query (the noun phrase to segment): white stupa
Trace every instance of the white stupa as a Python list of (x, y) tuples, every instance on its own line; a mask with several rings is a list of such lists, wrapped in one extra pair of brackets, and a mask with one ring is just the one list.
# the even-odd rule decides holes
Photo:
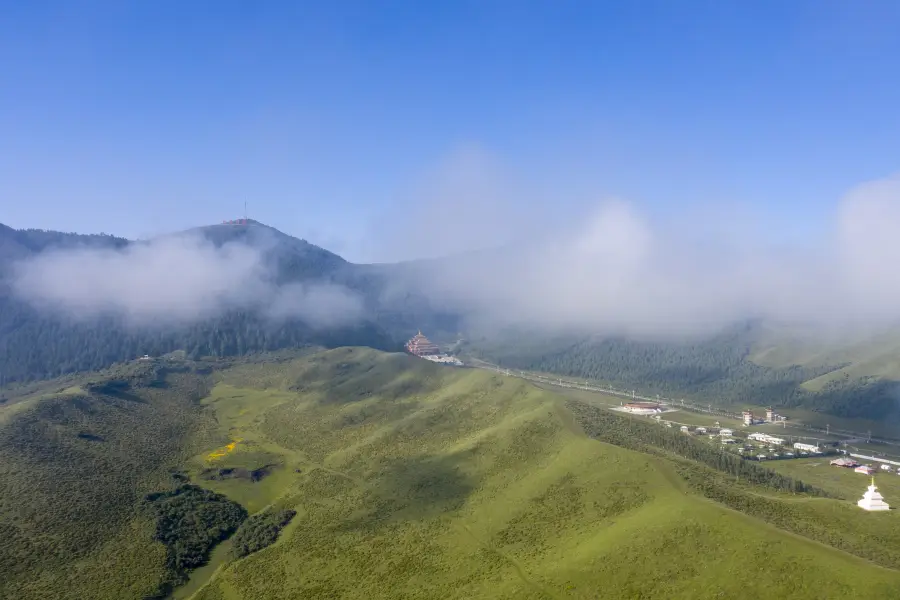
[(869, 511), (878, 511), (889, 510), (889, 504), (885, 503), (882, 496), (877, 490), (873, 477), (867, 491), (864, 493), (863, 498), (858, 501), (858, 505), (859, 507)]

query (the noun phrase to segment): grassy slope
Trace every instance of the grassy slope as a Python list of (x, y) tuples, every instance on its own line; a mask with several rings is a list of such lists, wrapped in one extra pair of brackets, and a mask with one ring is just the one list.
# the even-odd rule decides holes
[[(163, 578), (164, 548), (152, 540), (152, 523), (135, 508), (143, 494), (171, 485), (168, 469), (180, 465), (197, 483), (228, 495), (254, 512), (270, 506), (296, 509), (298, 514), (273, 547), (231, 563), (226, 542), (174, 597), (214, 600), (297, 598), (708, 598), (753, 596), (770, 598), (889, 597), (900, 594), (900, 574), (785, 532), (691, 493), (670, 461), (596, 442), (582, 435), (555, 393), (483, 371), (449, 369), (409, 357), (358, 349), (341, 349), (290, 360), (241, 364), (218, 372), (170, 374), (164, 387), (137, 387), (118, 397), (83, 391), (71, 377), (55, 387), (45, 386), (0, 412), (0, 574), (0, 597), (124, 599), (143, 597)], [(833, 501), (815, 501), (823, 520), (837, 514), (843, 528), (861, 527), (867, 536), (879, 525)], [(260, 481), (220, 474), (248, 473), (262, 468), (266, 473)], [(199, 390), (211, 390), (199, 404), (189, 400)], [(806, 500), (789, 500), (805, 511)]]
[[(56, 394), (40, 388), (32, 398), (24, 397), (0, 413), (0, 430), (0, 554), (0, 597), (31, 598), (138, 598), (154, 589), (164, 571), (165, 548), (153, 541), (153, 523), (137, 509), (144, 494), (166, 486), (171, 480), (168, 470), (184, 461), (191, 453), (191, 439), (204, 444), (202, 433), (214, 425), (185, 399), (203, 393), (202, 379), (188, 374), (173, 375), (167, 388), (139, 387), (117, 395), (88, 393), (75, 387)], [(108, 376), (134, 375), (128, 368)]]
[[(616, 597), (715, 598), (754, 595), (768, 598), (885, 597), (898, 590), (898, 574), (779, 530), (687, 492), (668, 461), (585, 439), (554, 395), (519, 381), (483, 372), (445, 369), (406, 357), (358, 350), (337, 350), (293, 364), (252, 371), (257, 383), (287, 388), (301, 379), (306, 390), (298, 396), (284, 391), (261, 392), (236, 386), (250, 373), (231, 372), (214, 391), (211, 400), (223, 427), (245, 442), (244, 451), (280, 455), (286, 477), (255, 500), (299, 511), (277, 545), (222, 567), (196, 600), (290, 598), (577, 598)], [(249, 482), (228, 482), (235, 498), (253, 494)], [(241, 460), (242, 442), (222, 461)]]
[(849, 363), (846, 367), (833, 371), (804, 383), (803, 387), (811, 391), (820, 391), (829, 382), (847, 378), (851, 380), (870, 377), (900, 380), (900, 332), (894, 330), (872, 335), (852, 337), (844, 336), (827, 340), (812, 340), (807, 337), (789, 335), (783, 331), (774, 329), (766, 332), (758, 342), (750, 358), (755, 364), (775, 368), (784, 368), (793, 365), (811, 366), (844, 364)]

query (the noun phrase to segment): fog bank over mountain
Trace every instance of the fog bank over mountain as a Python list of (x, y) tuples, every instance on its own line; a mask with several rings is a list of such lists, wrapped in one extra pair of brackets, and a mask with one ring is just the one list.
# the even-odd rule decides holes
[[(421, 206), (397, 227), (416, 231), (416, 243), (405, 246), (408, 253), (427, 240), (459, 240), (453, 250), (464, 253), (454, 258), (422, 262), (415, 273), (420, 286), (439, 305), (465, 313), (482, 324), (524, 326), (556, 331), (662, 338), (705, 335), (736, 321), (753, 318), (803, 325), (798, 331), (832, 335), (844, 329), (874, 329), (900, 321), (900, 286), (892, 270), (900, 257), (900, 238), (894, 234), (900, 221), (900, 176), (860, 184), (839, 199), (826, 232), (803, 246), (778, 244), (760, 227), (737, 211), (732, 219), (727, 204), (693, 223), (683, 218), (676, 224), (653, 218), (627, 199), (602, 199), (573, 219), (547, 217), (553, 199), (530, 197), (514, 205), (507, 194), (492, 195), (493, 191), (515, 189), (511, 184), (501, 185), (502, 175), (470, 155), (466, 173), (479, 172), (479, 177), (460, 177), (449, 186), (456, 198), (478, 199), (469, 205), (463, 199), (455, 212), (441, 202), (436, 207)], [(422, 198), (445, 198), (440, 188)], [(483, 250), (510, 241), (502, 252)], [(411, 240), (398, 237), (395, 243), (401, 246)]]
[(358, 296), (342, 286), (316, 282), (294, 282), (284, 285), (277, 285), (277, 266), (267, 258), (267, 252), (278, 243), (273, 236), (259, 226), (250, 225), (258, 230), (253, 244), (236, 241), (216, 244), (196, 230), (131, 244), (123, 248), (82, 248), (46, 251), (15, 264), (13, 290), (17, 296), (36, 306), (52, 312), (61, 312), (77, 320), (86, 320), (102, 315), (116, 315), (133, 325), (190, 323), (218, 316), (229, 310), (255, 310), (273, 319), (296, 318), (317, 326), (337, 326), (353, 322), (361, 316), (362, 302)]
[[(127, 245), (123, 249), (87, 248), (44, 252), (16, 263), (13, 291), (33, 305), (82, 319), (112, 312), (133, 323), (198, 321), (233, 309), (257, 311), (273, 319), (296, 318), (318, 326), (342, 325), (372, 316), (372, 308), (407, 312), (416, 305), (416, 322), (439, 312), (463, 316), (465, 324), (499, 328), (509, 325), (555, 332), (652, 338), (683, 338), (714, 333), (734, 322), (754, 318), (793, 325), (792, 331), (827, 335), (874, 330), (900, 322), (900, 286), (892, 272), (900, 256), (900, 239), (894, 234), (900, 219), (900, 176), (860, 184), (838, 199), (825, 232), (801, 246), (778, 245), (752, 211), (722, 204), (671, 223), (629, 200), (602, 197), (597, 202), (566, 202), (584, 209), (557, 215), (549, 185), (525, 184), (488, 153), (473, 145), (454, 154), (411, 186), (408, 200), (374, 226), (368, 244), (382, 256), (423, 256), (429, 259), (374, 266), (352, 265), (331, 253), (254, 222), (238, 236), (222, 225)], [(408, 300), (423, 294), (429, 304)]]

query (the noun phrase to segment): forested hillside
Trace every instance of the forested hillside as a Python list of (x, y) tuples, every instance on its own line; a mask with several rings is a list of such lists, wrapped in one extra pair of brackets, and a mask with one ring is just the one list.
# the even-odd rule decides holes
[(458, 323), (454, 316), (433, 311), (422, 296), (400, 289), (382, 268), (372, 265), (355, 265), (328, 251), (253, 221), (248, 226), (211, 226), (191, 231), (218, 246), (235, 241), (261, 250), (278, 286), (300, 282), (340, 285), (358, 296), (365, 307), (362, 316), (351, 323), (322, 327), (303, 319), (287, 318), (274, 321), (250, 310), (236, 310), (176, 327), (127, 326), (112, 316), (74, 322), (63, 314), (38, 309), (12, 294), (9, 277), (14, 264), (48, 250), (65, 250), (84, 247), (118, 249), (138, 243), (107, 235), (84, 235), (36, 230), (15, 230), (0, 225), (0, 384), (44, 378), (71, 372), (103, 368), (115, 362), (149, 354), (154, 356), (180, 349), (192, 356), (229, 356), (314, 344), (328, 347), (362, 345), (388, 350), (400, 349), (403, 342), (419, 328), (427, 328), (432, 335), (457, 331)]
[(604, 382), (671, 397), (680, 395), (717, 404), (748, 404), (804, 407), (846, 417), (889, 418), (899, 416), (895, 382), (873, 378), (836, 380), (815, 393), (801, 386), (805, 382), (840, 368), (843, 364), (773, 367), (762, 366), (751, 361), (751, 355), (758, 331), (757, 324), (749, 323), (728, 330), (712, 338), (686, 343), (641, 342), (622, 339), (583, 339), (576, 341), (516, 335), (495, 340), (482, 339), (469, 343), (469, 350), (477, 355), (507, 367), (546, 372)]
[[(260, 249), (278, 287), (300, 282), (333, 285), (349, 291), (361, 302), (362, 312), (354, 322), (321, 326), (299, 318), (270, 319), (251, 310), (234, 310), (179, 326), (127, 327), (112, 317), (79, 321), (37, 308), (15, 296), (10, 289), (11, 267), (20, 261), (49, 250), (85, 247), (117, 249), (147, 242), (134, 242), (107, 235), (81, 235), (0, 227), (0, 383), (56, 376), (65, 373), (95, 369), (146, 354), (154, 356), (181, 349), (191, 356), (235, 356), (312, 344), (322, 346), (363, 345), (386, 350), (399, 349), (403, 341), (420, 328), (434, 339), (453, 339), (466, 328), (468, 315), (435, 305), (436, 295), (423, 287), (421, 272), (441, 268), (429, 262), (376, 265), (353, 264), (324, 249), (251, 220), (248, 226), (216, 225), (190, 231), (218, 247), (236, 242)], [(843, 351), (819, 352), (797, 350), (769, 324), (749, 323), (729, 329), (712, 338), (678, 343), (654, 343), (612, 338), (601, 339), (572, 335), (546, 336), (531, 332), (497, 333), (471, 340), (467, 348), (470, 353), (507, 366), (596, 380), (668, 396), (680, 395), (719, 404), (768, 404), (804, 407), (845, 417), (891, 418), (898, 415), (900, 394), (891, 374), (896, 372), (891, 336), (871, 351), (863, 339)]]

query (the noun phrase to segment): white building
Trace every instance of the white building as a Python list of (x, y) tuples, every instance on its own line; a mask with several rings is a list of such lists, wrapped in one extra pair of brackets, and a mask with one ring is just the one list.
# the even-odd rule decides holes
[(882, 511), (889, 510), (889, 505), (884, 501), (882, 496), (877, 490), (873, 477), (870, 485), (862, 498), (858, 502), (859, 507), (869, 511)]
[(446, 355), (424, 355), (419, 358), (423, 358), (427, 360), (441, 364), (444, 364), (458, 366), (462, 366), (463, 364), (461, 361), (454, 357)]
[(695, 432), (699, 434), (703, 434), (707, 433), (707, 429), (704, 427), (697, 427), (695, 430)]
[(721, 436), (732, 436), (733, 434), (733, 429), (724, 428), (719, 431)]
[(775, 437), (764, 433), (759, 432), (748, 435), (748, 439), (764, 443), (775, 445), (782, 445), (786, 442), (784, 439)]
[(810, 452), (814, 452), (819, 451), (818, 445), (801, 443), (794, 443), (792, 448), (799, 450)]
[(658, 404), (645, 402), (634, 402), (625, 404), (623, 408), (626, 411), (634, 414), (651, 415), (662, 413), (664, 410), (662, 406)]
[(891, 466), (887, 464), (882, 464), (880, 468), (885, 471), (891, 471)]

